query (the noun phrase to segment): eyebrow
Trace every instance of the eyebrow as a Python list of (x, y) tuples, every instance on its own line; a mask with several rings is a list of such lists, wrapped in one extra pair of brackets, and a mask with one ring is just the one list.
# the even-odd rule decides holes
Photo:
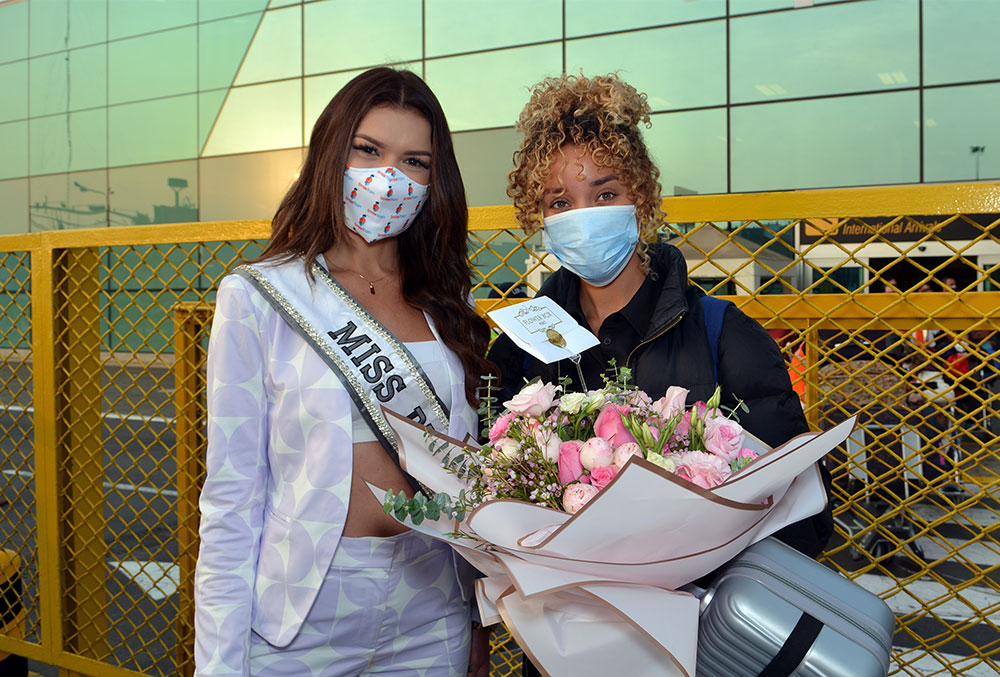
[[(595, 180), (590, 183), (590, 187), (598, 187), (612, 181), (618, 181), (617, 175), (611, 174)], [(555, 193), (563, 193), (565, 189), (561, 188), (551, 188), (544, 191), (543, 196)]]
[[(381, 149), (385, 147), (383, 143), (374, 138), (364, 134), (359, 133), (355, 134), (355, 138), (360, 138), (365, 140), (377, 147)], [(409, 150), (402, 153), (405, 155), (414, 155), (432, 157), (432, 152), (425, 150)]]

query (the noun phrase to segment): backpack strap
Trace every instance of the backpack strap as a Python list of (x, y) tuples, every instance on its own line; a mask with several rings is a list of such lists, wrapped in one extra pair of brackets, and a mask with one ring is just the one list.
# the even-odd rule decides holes
[(716, 384), (718, 384), (718, 352), (724, 316), (727, 308), (732, 302), (706, 295), (700, 298), (705, 324), (705, 328), (713, 360), (713, 367)]

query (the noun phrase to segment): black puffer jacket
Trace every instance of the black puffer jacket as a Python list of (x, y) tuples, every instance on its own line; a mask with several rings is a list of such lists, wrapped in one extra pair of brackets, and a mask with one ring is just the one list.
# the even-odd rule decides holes
[[(686, 264), (678, 248), (662, 243), (651, 248), (651, 280), (658, 288), (643, 337), (627, 354), (635, 385), (655, 399), (663, 395), (669, 386), (676, 385), (690, 389), (689, 402), (709, 399), (716, 385), (715, 372), (700, 299), (704, 292), (688, 283)], [(725, 406), (733, 407), (741, 399), (750, 411), (739, 413), (742, 427), (769, 445), (776, 446), (809, 429), (777, 345), (760, 324), (731, 304), (725, 312), (718, 348), (718, 380)], [(546, 381), (557, 382), (561, 375), (575, 380), (576, 369), (567, 359), (547, 366), (520, 350), (505, 336), (500, 336), (488, 355), (500, 370), (502, 379), (501, 402), (511, 398), (527, 381), (539, 376)], [(824, 513), (782, 529), (777, 535), (782, 541), (811, 556), (819, 555), (832, 534), (832, 516), (828, 507)], [(539, 293), (555, 300), (586, 326), (578, 303), (579, 278), (563, 269), (550, 276)], [(583, 356), (592, 366), (602, 355), (597, 345)], [(584, 371), (589, 387), (599, 387), (600, 381)], [(820, 465), (829, 491), (829, 472)]]

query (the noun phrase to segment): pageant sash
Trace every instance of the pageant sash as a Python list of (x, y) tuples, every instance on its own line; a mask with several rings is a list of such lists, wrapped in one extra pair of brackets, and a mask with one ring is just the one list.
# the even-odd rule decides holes
[(398, 443), (381, 410), (382, 406), (444, 434), (448, 433), (450, 413), (433, 388), (429, 379), (403, 343), (369, 313), (317, 262), (310, 267), (317, 283), (311, 285), (299, 259), (285, 264), (241, 265), (233, 271), (248, 280), (286, 321), (318, 354), (340, 379), (355, 403), (359, 412), (393, 460), (398, 463)]

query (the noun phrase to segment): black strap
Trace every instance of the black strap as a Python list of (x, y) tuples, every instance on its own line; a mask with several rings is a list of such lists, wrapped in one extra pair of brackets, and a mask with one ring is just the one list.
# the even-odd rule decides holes
[(787, 677), (795, 671), (815, 641), (824, 626), (822, 622), (807, 613), (803, 612), (797, 623), (777, 653), (763, 670), (759, 673), (758, 677)]

